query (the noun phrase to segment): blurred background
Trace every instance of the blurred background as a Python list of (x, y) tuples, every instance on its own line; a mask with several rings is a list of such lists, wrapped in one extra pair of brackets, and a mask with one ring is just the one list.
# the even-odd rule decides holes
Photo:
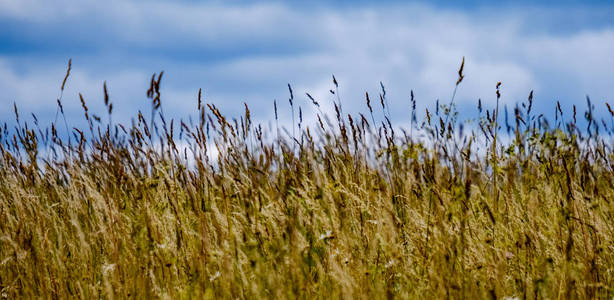
[(597, 108), (597, 117), (607, 115), (604, 103), (614, 97), (614, 5), (604, 1), (498, 1), (430, 2), (380, 1), (376, 4), (365, 1), (262, 2), (250, 1), (136, 1), (0, 0), (0, 106), (0, 122), (14, 124), (13, 101), (26, 119), (31, 120), (30, 113), (36, 114), (42, 123), (53, 121), (68, 60), (72, 57), (72, 71), (63, 96), (64, 109), (71, 124), (80, 124), (83, 115), (78, 95), (81, 91), (91, 109), (103, 115), (103, 82), (106, 81), (114, 108), (114, 120), (126, 122), (140, 109), (149, 113), (150, 101), (145, 96), (153, 72), (165, 71), (161, 86), (163, 110), (168, 115), (185, 118), (196, 113), (198, 88), (202, 88), (204, 101), (218, 105), (223, 113), (236, 117), (243, 112), (243, 101), (248, 104), (256, 121), (269, 122), (273, 119), (273, 101), (277, 99), (282, 123), (290, 122), (287, 83), (293, 86), (296, 104), (301, 106), (305, 119), (314, 118), (314, 109), (305, 93), (309, 92), (327, 111), (331, 110), (333, 73), (339, 82), (339, 91), (345, 112), (366, 112), (364, 93), (369, 92), (375, 100), (383, 82), (390, 103), (393, 123), (403, 126), (410, 120), (410, 90), (414, 91), (418, 107), (418, 117), (422, 118), (426, 106), (433, 108), (437, 99), (446, 105), (452, 96), (461, 60), (465, 57), (465, 78), (458, 90), (457, 101), (462, 118), (476, 118), (478, 98), (486, 108), (494, 108), (496, 82), (502, 81), (502, 104), (512, 111), (515, 104), (526, 99), (531, 90), (535, 91), (535, 109), (554, 119), (554, 102), (560, 101), (568, 119), (573, 103), (584, 111), (588, 94)]

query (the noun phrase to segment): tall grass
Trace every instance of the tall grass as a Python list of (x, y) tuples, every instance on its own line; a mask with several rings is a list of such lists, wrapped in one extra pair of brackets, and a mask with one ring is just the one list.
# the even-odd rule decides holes
[[(67, 135), (60, 133), (55, 122), (46, 128), (23, 121), (15, 105), (15, 130), (4, 124), (0, 138), (0, 298), (96, 298), (390, 298), (606, 298), (614, 297), (614, 155), (611, 142), (613, 120), (595, 120), (591, 101), (585, 114), (587, 129), (579, 128), (575, 105), (572, 114), (565, 115), (558, 104), (554, 127), (542, 116), (532, 114), (533, 97), (515, 107), (507, 138), (500, 136), (499, 109), (485, 111), (479, 101), (480, 122), (470, 127), (459, 121), (453, 105), (431, 107), (419, 122), (412, 90), (409, 131), (392, 126), (384, 85), (380, 97), (384, 119), (378, 122), (373, 116), (374, 104), (366, 94), (369, 116), (343, 114), (336, 77), (331, 93), (337, 95), (334, 115), (324, 115), (316, 98), (306, 95), (317, 108), (317, 125), (304, 123), (300, 105), (298, 125), (295, 121), (295, 98), (289, 85), (291, 109), (284, 111), (276, 100), (270, 110), (277, 122), (278, 114), (291, 114), (293, 129), (268, 132), (252, 121), (248, 105), (240, 119), (227, 119), (214, 104), (203, 103), (199, 90), (197, 122), (165, 118), (162, 112), (164, 101), (159, 88), (163, 73), (153, 75), (147, 94), (152, 103), (150, 115), (139, 112), (130, 125), (112, 122), (112, 105), (105, 85), (106, 120), (89, 112), (85, 98), (80, 96), (87, 127), (71, 129), (64, 116)], [(496, 87), (497, 104), (501, 96), (499, 83)], [(60, 96), (57, 112), (64, 115)], [(461, 66), (457, 88), (464, 77)]]

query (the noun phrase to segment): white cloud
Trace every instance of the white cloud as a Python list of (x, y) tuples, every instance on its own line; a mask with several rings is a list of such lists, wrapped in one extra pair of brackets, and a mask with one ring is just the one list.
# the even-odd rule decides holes
[[(447, 104), (453, 90), (461, 57), (466, 56), (465, 78), (458, 92), (458, 104), (473, 106), (478, 97), (487, 105), (493, 105), (495, 82), (503, 81), (503, 100), (508, 103), (523, 100), (532, 88), (548, 106), (556, 98), (567, 104), (577, 101), (583, 104), (585, 93), (599, 100), (613, 98), (610, 70), (614, 69), (614, 28), (609, 24), (556, 33), (549, 28), (532, 27), (528, 15), (556, 19), (552, 23), (565, 22), (566, 13), (534, 10), (526, 14), (522, 9), (473, 11), (446, 9), (420, 4), (386, 5), (337, 9), (322, 7), (311, 9), (272, 4), (231, 5), (164, 2), (84, 2), (62, 1), (54, 5), (45, 5), (40, 0), (14, 1), (0, 0), (0, 16), (26, 24), (29, 38), (37, 38), (36, 28), (44, 35), (61, 34), (66, 26), (79, 26), (80, 35), (63, 37), (69, 49), (61, 53), (72, 54), (71, 45), (91, 44), (97, 52), (78, 53), (67, 94), (75, 100), (77, 90), (101, 100), (102, 81), (107, 80), (114, 98), (118, 100), (117, 110), (136, 104), (142, 107), (150, 73), (162, 69), (167, 70), (163, 87), (168, 110), (178, 115), (193, 110), (197, 89), (203, 87), (208, 100), (214, 102), (226, 112), (236, 115), (243, 110), (241, 103), (246, 100), (259, 119), (271, 118), (272, 99), (286, 105), (288, 93), (285, 85), (288, 81), (294, 85), (297, 100), (305, 109), (309, 106), (304, 93), (308, 91), (324, 103), (330, 103), (331, 74), (335, 73), (340, 84), (345, 111), (365, 111), (364, 92), (368, 91), (376, 100), (380, 79), (386, 85), (395, 121), (408, 120), (408, 91), (415, 90), (422, 111), (425, 104), (432, 105), (436, 98)], [(4, 91), (0, 105), (16, 101), (34, 109), (54, 111), (54, 102), (63, 74), (65, 58), (57, 61), (35, 54), (20, 54), (19, 59), (30, 64), (25, 71), (12, 62), (16, 56), (0, 56), (0, 88)], [(78, 100), (69, 104), (78, 108)]]

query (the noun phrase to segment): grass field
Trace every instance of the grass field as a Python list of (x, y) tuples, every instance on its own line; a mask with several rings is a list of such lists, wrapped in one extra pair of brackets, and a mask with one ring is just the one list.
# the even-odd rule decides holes
[[(306, 124), (290, 89), (290, 101), (271, 105), (271, 119), (292, 113), (292, 128), (266, 130), (253, 122), (247, 104), (243, 115), (231, 120), (213, 106), (195, 98), (199, 117), (193, 122), (164, 119), (159, 75), (154, 74), (147, 94), (152, 104), (151, 112), (138, 113), (131, 125), (109, 122), (113, 104), (105, 97), (106, 112), (97, 117), (81, 97), (86, 127), (74, 129), (65, 119), (60, 98), (57, 121), (47, 128), (25, 120), (15, 106), (16, 120), (4, 125), (0, 139), (0, 298), (249, 298), (493, 298), (516, 297), (520, 299), (610, 298), (614, 297), (614, 155), (612, 151), (612, 119), (595, 120), (592, 105), (564, 112), (557, 103), (554, 121), (532, 112), (532, 93), (525, 103), (519, 103), (507, 122), (499, 115), (500, 85), (493, 86), (494, 109), (476, 108), (481, 119), (468, 125), (455, 112), (454, 99), (445, 105), (429, 104), (429, 111), (416, 112), (414, 99), (405, 100), (412, 120), (402, 129), (391, 124), (384, 87), (380, 95), (366, 95), (364, 114), (344, 115), (340, 99), (335, 100), (335, 112), (326, 115), (319, 109), (320, 101), (307, 96), (318, 115), (316, 124)], [(334, 96), (338, 87), (336, 79), (330, 83)], [(460, 68), (457, 88), (464, 77)], [(386, 117), (376, 120), (374, 111)]]

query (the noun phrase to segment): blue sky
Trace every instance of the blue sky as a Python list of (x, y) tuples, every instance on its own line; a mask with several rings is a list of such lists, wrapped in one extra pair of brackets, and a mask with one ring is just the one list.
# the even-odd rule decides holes
[[(90, 1), (0, 0), (0, 105), (9, 108), (15, 101), (24, 113), (35, 113), (43, 120), (52, 120), (55, 114), (55, 103), (68, 58), (73, 58), (73, 71), (63, 99), (70, 120), (82, 118), (77, 92), (82, 92), (92, 109), (102, 109), (102, 84), (106, 79), (118, 120), (127, 121), (137, 109), (149, 110), (145, 93), (152, 73), (165, 70), (162, 91), (164, 111), (178, 117), (195, 112), (197, 89), (203, 88), (206, 101), (216, 103), (225, 113), (236, 116), (243, 110), (242, 103), (247, 101), (258, 120), (271, 121), (273, 98), (286, 105), (288, 96), (286, 84), (291, 83), (308, 119), (314, 115), (304, 92), (309, 92), (330, 110), (332, 74), (338, 78), (344, 108), (349, 112), (365, 111), (364, 93), (378, 94), (380, 80), (386, 85), (395, 124), (408, 122), (409, 91), (414, 89), (421, 112), (440, 98), (443, 104), (450, 100), (461, 58), (466, 56), (465, 79), (458, 91), (458, 105), (467, 118), (474, 117), (478, 97), (489, 107), (494, 106), (496, 81), (503, 81), (503, 103), (511, 106), (525, 99), (531, 89), (535, 90), (537, 108), (550, 116), (554, 113), (553, 103), (559, 100), (567, 110), (574, 104), (584, 107), (586, 95), (590, 95), (598, 108), (614, 97), (614, 6), (606, 1), (503, 1), (493, 6), (490, 1), (447, 2), (363, 1), (311, 2), (201, 1)], [(12, 109), (0, 110), (0, 121), (13, 122)]]

